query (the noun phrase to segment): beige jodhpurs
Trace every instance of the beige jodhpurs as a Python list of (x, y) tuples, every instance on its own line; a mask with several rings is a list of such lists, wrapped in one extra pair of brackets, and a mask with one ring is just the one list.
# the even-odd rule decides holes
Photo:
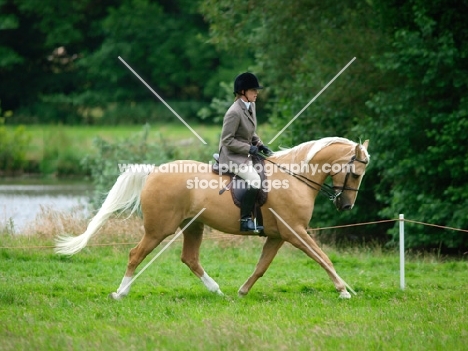
[(259, 175), (253, 166), (251, 161), (249, 159), (249, 162), (240, 166), (238, 171), (236, 174), (241, 178), (245, 180), (249, 186), (256, 189), (260, 189), (261, 187), (261, 179)]

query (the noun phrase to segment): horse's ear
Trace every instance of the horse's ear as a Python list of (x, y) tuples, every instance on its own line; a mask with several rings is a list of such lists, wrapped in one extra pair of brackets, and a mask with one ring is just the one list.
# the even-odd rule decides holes
[(369, 140), (365, 140), (363, 144), (357, 144), (355, 148), (355, 154), (357, 159), (361, 159), (365, 158), (365, 154), (361, 146), (366, 150), (367, 150), (369, 142)]
[(369, 139), (365, 140), (363, 144), (362, 144), (365, 149), (368, 150), (369, 140), (367, 140)]

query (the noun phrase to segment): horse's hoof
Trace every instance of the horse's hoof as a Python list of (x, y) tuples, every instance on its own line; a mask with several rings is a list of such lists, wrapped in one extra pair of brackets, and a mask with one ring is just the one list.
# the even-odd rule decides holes
[(123, 296), (116, 293), (117, 292), (111, 292), (113, 293), (109, 294), (109, 298), (114, 300), (118, 300), (117, 301), (122, 299), (123, 297)]
[(241, 290), (238, 290), (238, 297), (242, 298), (246, 296), (246, 295), (249, 293)]
[(344, 299), (349, 299), (351, 298), (351, 294), (347, 291), (344, 291), (340, 292), (339, 298)]

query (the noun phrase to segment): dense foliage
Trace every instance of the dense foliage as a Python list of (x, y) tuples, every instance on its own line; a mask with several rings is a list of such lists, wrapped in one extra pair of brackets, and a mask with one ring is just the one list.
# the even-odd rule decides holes
[[(11, 123), (27, 120), (91, 123), (141, 123), (166, 118), (151, 94), (117, 58), (122, 57), (158, 91), (188, 117), (216, 121), (232, 96), (229, 91), (234, 75), (245, 70), (255, 71), (266, 88), (260, 97), (259, 116), (280, 130), (306, 104), (352, 59), (357, 58), (320, 97), (282, 134), (274, 145), (291, 146), (304, 141), (334, 135), (344, 136), (356, 141), (370, 139), (371, 165), (362, 185), (357, 204), (351, 213), (337, 214), (324, 199), (318, 200), (313, 225), (318, 226), (396, 218), (400, 212), (415, 220), (460, 228), (468, 228), (466, 184), (464, 177), (468, 170), (466, 151), (468, 60), (468, 26), (464, 17), (468, 10), (468, 0), (379, 0), (327, 2), (315, 0), (265, 0), (233, 2), (228, 0), (167, 1), (135, 0), (66, 1), (0, 0), (0, 97), (3, 110), (14, 114), (6, 122)], [(410, 247), (468, 248), (468, 234), (460, 232), (436, 229), (425, 226), (411, 226), (407, 238)], [(345, 239), (366, 240), (396, 238), (397, 234), (390, 224), (347, 231)]]
[(39, 2), (32, 0), (0, 0), (0, 96), (4, 110), (16, 112), (11, 122), (113, 123), (142, 123), (170, 118), (165, 109), (151, 93), (118, 58), (122, 58), (134, 69), (167, 101), (177, 100), (175, 106), (188, 118), (195, 118), (198, 110), (209, 103), (210, 99), (217, 95), (220, 81), (230, 80), (237, 70), (229, 60), (227, 55), (216, 51), (215, 47), (207, 42), (208, 25), (197, 11), (199, 1), (186, 0), (168, 1), (135, 0), (69, 1), (46, 0)]
[[(320, 201), (315, 213), (317, 225), (395, 218), (401, 213), (416, 220), (461, 228), (468, 227), (466, 184), (464, 179), (468, 166), (466, 155), (467, 99), (468, 67), (467, 63), (468, 47), (466, 42), (468, 27), (463, 15), (468, 11), (468, 1), (394, 1), (390, 0), (329, 2), (297, 0), (284, 7), (281, 1), (268, 0), (252, 2), (239, 13), (237, 4), (226, 1), (205, 0), (203, 8), (212, 22), (211, 31), (214, 42), (218, 42), (226, 49), (236, 50), (247, 42), (256, 52), (256, 63), (264, 80), (271, 86), (273, 122), (282, 127), (343, 67), (355, 56), (356, 60), (288, 129), (280, 140), (288, 145), (328, 135), (346, 136), (354, 140), (370, 138), (371, 167), (364, 181), (357, 208), (345, 216), (330, 214), (330, 207)], [(408, 244), (412, 247), (436, 247), (459, 248), (468, 246), (468, 234), (459, 232), (435, 230), (422, 226), (414, 226), (408, 236)], [(360, 240), (379, 233), (368, 228), (355, 236)], [(380, 226), (380, 233), (385, 235), (385, 227)], [(391, 234), (396, 238), (399, 232), (391, 230)]]
[[(378, 90), (366, 104), (373, 111), (368, 118), (354, 129), (363, 133), (366, 129), (373, 134), (375, 153), (375, 166), (380, 175), (380, 181), (376, 183), (374, 189), (381, 207), (380, 216), (387, 217), (403, 211), (415, 219), (461, 228), (468, 228), (468, 217), (466, 209), (468, 204), (466, 175), (468, 164), (466, 148), (468, 137), (465, 131), (468, 126), (468, 107), (466, 95), (468, 80), (468, 47), (467, 43), (468, 27), (463, 14), (468, 11), (468, 1), (429, 1), (416, 0), (407, 2), (395, 1), (378, 1), (376, 6), (383, 14), (384, 24), (392, 29), (392, 48), (380, 55), (374, 55), (374, 61), (380, 70), (397, 78), (397, 83)], [(468, 246), (468, 236), (464, 233), (416, 227), (411, 229), (409, 240), (410, 246), (431, 246), (438, 245), (452, 248)]]

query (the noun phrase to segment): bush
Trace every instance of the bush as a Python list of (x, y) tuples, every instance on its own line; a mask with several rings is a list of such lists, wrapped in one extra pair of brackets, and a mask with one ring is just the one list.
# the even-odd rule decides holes
[[(107, 107), (103, 109), (101, 114), (96, 117), (87, 118), (86, 123), (107, 125), (112, 124), (139, 124), (150, 123), (173, 122), (176, 118), (172, 112), (160, 101), (149, 100), (151, 101), (140, 101), (136, 103), (121, 103), (111, 104)], [(197, 121), (197, 112), (208, 103), (197, 101), (166, 101), (184, 120), (193, 121)]]
[(77, 140), (71, 138), (60, 126), (57, 128), (53, 128), (44, 135), (45, 142), (42, 157), (39, 161), (39, 170), (41, 174), (46, 175), (54, 174), (59, 177), (78, 176), (84, 176), (89, 175), (89, 170), (81, 166), (80, 162), (84, 155), (84, 150), (76, 146)]
[(94, 207), (99, 208), (105, 199), (106, 194), (111, 188), (120, 174), (120, 169), (118, 165), (139, 163), (160, 164), (168, 161), (172, 159), (174, 155), (163, 140), (159, 143), (148, 143), (149, 127), (147, 124), (143, 131), (126, 139), (115, 142), (110, 142), (98, 137), (94, 139), (94, 144), (97, 149), (97, 152), (84, 158), (81, 163), (85, 168), (90, 170), (90, 172), (94, 186), (94, 192), (93, 197), (90, 201)]
[(4, 126), (0, 126), (0, 171), (5, 173), (22, 171), (26, 165), (26, 152), (28, 148), (31, 137), (27, 134), (24, 126), (19, 126), (12, 132), (8, 132)]

